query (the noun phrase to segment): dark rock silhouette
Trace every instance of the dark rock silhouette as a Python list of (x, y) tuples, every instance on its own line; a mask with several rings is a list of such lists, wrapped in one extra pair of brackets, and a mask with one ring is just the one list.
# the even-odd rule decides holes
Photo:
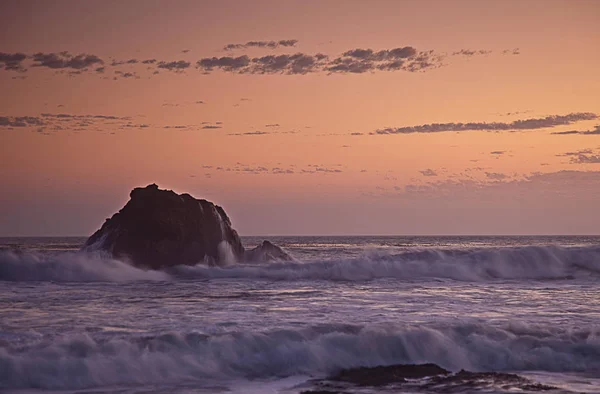
[(135, 188), (130, 194), (130, 200), (122, 209), (105, 222), (103, 226), (90, 237), (84, 246), (84, 250), (102, 250), (108, 252), (117, 258), (125, 258), (131, 261), (134, 265), (157, 269), (181, 264), (192, 265), (202, 262), (222, 265), (233, 259), (239, 261), (244, 258), (244, 249), (237, 233), (231, 226), (230, 220), (222, 208), (206, 200), (196, 199), (188, 194), (178, 194), (170, 190), (162, 190), (155, 184), (141, 188)]
[(350, 368), (343, 369), (327, 378), (315, 380), (316, 385), (315, 389), (303, 391), (302, 394), (345, 394), (354, 387), (371, 387), (390, 386), (387, 388), (405, 387), (409, 391), (445, 393), (460, 393), (487, 390), (499, 387), (505, 390), (536, 392), (557, 390), (556, 387), (541, 384), (517, 375), (497, 372), (471, 372), (463, 370), (456, 373), (452, 373), (435, 364), (430, 363), (426, 364), (401, 364), (386, 366)]
[(254, 248), (245, 252), (245, 260), (249, 262), (277, 261), (293, 261), (292, 257), (284, 251), (279, 247), (273, 244), (269, 240), (264, 240), (261, 244)]
[(451, 374), (450, 372), (433, 363), (414, 365), (413, 364), (370, 367), (364, 367), (344, 369), (329, 378), (329, 380), (347, 382), (355, 384), (359, 386), (378, 386), (387, 385), (393, 383), (403, 383), (407, 381), (406, 379), (417, 379), (434, 376)]

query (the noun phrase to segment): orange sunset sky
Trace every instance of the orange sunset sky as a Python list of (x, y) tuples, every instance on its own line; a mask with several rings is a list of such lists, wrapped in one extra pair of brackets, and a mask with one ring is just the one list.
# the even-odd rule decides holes
[(222, 204), (240, 234), (600, 234), (600, 1), (41, 1), (3, 0), (0, 5), (0, 236), (49, 235), (88, 235), (127, 202), (130, 189), (151, 183)]

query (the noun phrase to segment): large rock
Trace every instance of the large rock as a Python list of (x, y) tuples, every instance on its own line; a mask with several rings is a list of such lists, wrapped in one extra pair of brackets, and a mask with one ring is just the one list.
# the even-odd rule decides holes
[(202, 262), (221, 265), (240, 260), (244, 258), (244, 249), (237, 233), (231, 226), (230, 220), (222, 208), (206, 200), (196, 199), (188, 194), (178, 194), (172, 191), (159, 189), (155, 183), (144, 188), (135, 188), (130, 194), (130, 200), (122, 209), (105, 222), (103, 226), (87, 240), (83, 250), (103, 250), (118, 258), (130, 260), (134, 265), (157, 269), (181, 264), (192, 265)]

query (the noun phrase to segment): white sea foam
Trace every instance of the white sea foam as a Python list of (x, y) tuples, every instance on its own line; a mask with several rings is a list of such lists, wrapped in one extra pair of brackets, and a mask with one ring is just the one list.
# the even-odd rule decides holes
[(112, 281), (155, 280), (169, 280), (170, 276), (164, 272), (138, 269), (127, 263), (107, 257), (98, 253), (82, 253), (72, 252), (52, 254), (31, 252), (0, 251), (0, 280), (11, 281), (58, 281), (62, 282), (75, 281)]
[(228, 244), (224, 241), (219, 247), (219, 253), (228, 263), (226, 267), (216, 267), (207, 265), (177, 266), (165, 272), (145, 270), (133, 267), (126, 263), (95, 253), (72, 253), (46, 254), (27, 252), (0, 251), (0, 280), (21, 281), (106, 281), (165, 280), (176, 278), (192, 279), (241, 278), (279, 280), (306, 280), (361, 281), (383, 278), (395, 278), (401, 280), (443, 279), (465, 281), (520, 280), (597, 279), (600, 275), (600, 247), (594, 246), (565, 248), (553, 246), (538, 246), (511, 248), (496, 248), (461, 250), (446, 250), (432, 249), (396, 254), (366, 254), (361, 257), (352, 259), (299, 262), (281, 262), (257, 264), (237, 264)]
[(600, 371), (600, 327), (589, 329), (563, 329), (522, 325), (493, 326), (463, 323), (454, 325), (423, 326), (413, 325), (373, 325), (364, 327), (349, 325), (319, 325), (296, 330), (284, 329), (261, 332), (233, 332), (212, 336), (196, 333), (170, 333), (152, 337), (116, 337), (106, 340), (97, 340), (86, 334), (59, 338), (22, 348), (0, 348), (0, 388), (11, 389), (19, 388), (72, 389), (103, 386), (199, 382), (238, 379), (255, 379), (303, 375), (322, 376), (343, 368), (353, 367), (432, 362), (451, 370), (468, 369), (474, 371), (530, 371), (535, 370), (561, 372), (575, 371), (592, 373)]
[(386, 254), (372, 254), (353, 259), (304, 262), (285, 262), (257, 265), (239, 265), (222, 268), (198, 266), (192, 267), (178, 267), (173, 271), (179, 276), (189, 278), (259, 278), (275, 280), (298, 280), (302, 279), (346, 281), (361, 281), (382, 278), (395, 278), (405, 280), (416, 280), (434, 278), (465, 281), (510, 280), (551, 280), (577, 278), (597, 278), (600, 274), (600, 247), (565, 248), (550, 246), (537, 247), (503, 248), (467, 250), (438, 250), (434, 249), (390, 255)]

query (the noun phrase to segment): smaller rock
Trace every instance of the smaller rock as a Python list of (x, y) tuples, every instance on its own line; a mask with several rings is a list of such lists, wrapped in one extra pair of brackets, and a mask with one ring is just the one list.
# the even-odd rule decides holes
[(381, 386), (396, 383), (405, 383), (407, 379), (417, 379), (440, 375), (447, 375), (451, 373), (435, 364), (430, 363), (417, 365), (411, 364), (403, 365), (403, 364), (388, 366), (364, 367), (344, 369), (327, 380), (341, 381), (355, 384), (361, 386)]
[(261, 244), (254, 248), (250, 250), (245, 251), (244, 260), (248, 262), (258, 262), (281, 261), (291, 261), (294, 259), (281, 248), (266, 240), (264, 240)]

